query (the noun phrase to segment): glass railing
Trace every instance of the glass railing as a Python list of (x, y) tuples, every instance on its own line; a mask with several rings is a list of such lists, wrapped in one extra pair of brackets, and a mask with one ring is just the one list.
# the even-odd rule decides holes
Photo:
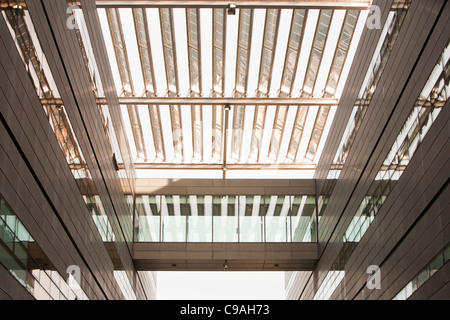
[(254, 196), (216, 195), (192, 196), (174, 195), (170, 196), (158, 195), (141, 195), (136, 197), (136, 207), (138, 219), (135, 237), (135, 241), (142, 242), (316, 242), (316, 205), (314, 196)]

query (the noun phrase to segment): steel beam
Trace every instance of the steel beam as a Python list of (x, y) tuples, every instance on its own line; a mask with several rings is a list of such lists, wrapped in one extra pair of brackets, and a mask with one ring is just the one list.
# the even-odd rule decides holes
[[(247, 0), (231, 2), (236, 4), (237, 8), (270, 8), (293, 9), (303, 8), (306, 9), (347, 9), (366, 10), (371, 6), (371, 1), (344, 1), (346, 0), (336, 1), (304, 0), (302, 1), (276, 0), (272, 1), (266, 0)], [(154, 1), (144, 0), (132, 0), (128, 1), (120, 0), (96, 0), (96, 6), (105, 8), (114, 7), (183, 7), (227, 8), (231, 1), (217, 0), (190, 0), (186, 1), (180, 0), (158, 0)]]
[[(266, 97), (262, 98), (253, 97), (249, 98), (207, 97), (118, 97), (119, 104), (128, 105), (269, 105), (316, 106), (336, 106), (339, 104), (339, 100), (334, 98), (267, 98)], [(50, 104), (57, 105), (63, 105), (62, 99), (41, 99), (41, 104), (46, 105)], [(106, 98), (97, 98), (97, 104), (107, 104)]]

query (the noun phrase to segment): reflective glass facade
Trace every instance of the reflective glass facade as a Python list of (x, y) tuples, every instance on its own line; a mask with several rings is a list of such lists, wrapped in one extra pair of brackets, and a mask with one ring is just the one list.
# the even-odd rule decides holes
[(0, 262), (35, 299), (40, 300), (87, 300), (88, 298), (79, 285), (73, 286), (73, 281), (69, 281), (69, 276), (66, 280), (62, 277), (30, 234), (0, 194)]
[(411, 0), (394, 0), (387, 19), (383, 27), (382, 32), (363, 83), (361, 87), (351, 115), (341, 139), (339, 146), (329, 170), (326, 182), (318, 199), (318, 205), (319, 219), (326, 207), (329, 197), (333, 192), (336, 181), (339, 177), (359, 130), (378, 84), (397, 39), (406, 15), (411, 4)]
[(430, 261), (428, 265), (424, 268), (392, 299), (395, 300), (406, 300), (424, 284), (428, 280), (446, 264), (450, 259), (450, 245), (447, 245), (443, 250)]
[[(420, 95), (417, 99), (408, 117), (377, 174), (372, 184), (345, 232), (343, 238), (344, 246), (334, 264), (343, 268), (347, 259), (355, 249), (355, 244), (359, 242), (366, 232), (397, 182), (408, 165), (413, 156), (448, 99), (450, 74), (450, 44), (447, 45), (431, 73)], [(333, 286), (328, 286), (329, 297), (342, 280), (344, 271), (334, 272), (329, 276), (334, 279)]]

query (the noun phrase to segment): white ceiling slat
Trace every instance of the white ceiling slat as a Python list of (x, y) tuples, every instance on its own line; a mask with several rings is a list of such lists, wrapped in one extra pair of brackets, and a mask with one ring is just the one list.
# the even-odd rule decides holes
[(277, 108), (276, 106), (268, 106), (266, 110), (265, 126), (263, 130), (260, 150), (259, 161), (261, 163), (266, 163), (271, 161), (268, 159), (270, 143), (273, 127), (275, 116)]
[(136, 147), (134, 141), (133, 136), (130, 119), (129, 118), (126, 106), (121, 105), (120, 108), (123, 120), (124, 127), (125, 129), (125, 133), (128, 139), (129, 144), (132, 158), (136, 160), (137, 158), (137, 154)]
[(175, 57), (176, 69), (177, 73), (175, 76), (177, 80), (176, 82), (178, 87), (177, 92), (179, 96), (188, 96), (192, 85), (190, 77), (191, 72), (189, 64), (191, 56), (190, 55), (188, 36), (188, 24), (186, 14), (186, 9), (182, 8), (174, 8), (172, 11), (172, 22), (171, 26), (173, 31), (173, 46)]
[(292, 25), (296, 21), (296, 16), (293, 16), (294, 10), (282, 10), (279, 14), (279, 23), (273, 51), (272, 65), (276, 66), (278, 67), (273, 68), (270, 80), (269, 96), (274, 97), (279, 97), (282, 86), (282, 82), (285, 80), (288, 69), (286, 68), (287, 54), (287, 48), (291, 45), (293, 37), (292, 30), (297, 30), (297, 28), (302, 26)]
[[(285, 97), (290, 95), (292, 91), (292, 84), (295, 76), (294, 72), (299, 58), (300, 50), (300, 46), (302, 42), (304, 32), (305, 14), (303, 10), (296, 10), (289, 13), (291, 18), (289, 24), (285, 23), (285, 25), (280, 28), (279, 32), (283, 34), (289, 34), (282, 46), (278, 45), (278, 57), (284, 57), (284, 61), (278, 60), (277, 65), (284, 65), (282, 72), (278, 77), (274, 76), (279, 88), (278, 93), (278, 97)], [(283, 140), (286, 135), (285, 127), (288, 111), (287, 106), (278, 106), (276, 112), (270, 143), (269, 157), (275, 162), (279, 162), (281, 154), (280, 150)], [(283, 17), (283, 21), (287, 22), (289, 19)], [(283, 46), (283, 50), (279, 49)]]
[[(106, 16), (110, 30), (111, 37), (114, 50), (122, 87), (122, 91), (121, 95), (128, 97), (135, 94), (132, 74), (130, 70), (130, 65), (124, 33), (122, 26), (121, 17), (119, 9), (106, 9)], [(133, 105), (127, 105), (129, 119), (131, 123), (131, 128), (136, 150), (136, 161), (147, 161), (147, 154), (143, 138), (142, 126), (141, 124), (137, 106)], [(123, 8), (125, 17), (129, 12), (124, 9)], [(133, 42), (129, 40), (129, 45), (133, 48)], [(131, 22), (133, 26), (135, 24)], [(140, 63), (139, 65), (139, 71), (140, 69)]]
[[(333, 14), (333, 10), (320, 10), (315, 30), (314, 39), (311, 48), (307, 68), (305, 72), (301, 93), (301, 97), (312, 97), (314, 92), (318, 74), (321, 66), (323, 56), (323, 52), (325, 48), (331, 22)], [(292, 134), (288, 152), (288, 157), (292, 159), (294, 154), (298, 154), (300, 150), (304, 147), (306, 137), (310, 137), (309, 133), (304, 134), (303, 131), (310, 126), (311, 120), (314, 124), (314, 118), (311, 119), (312, 113), (307, 110), (308, 107), (303, 106), (297, 111), (296, 122)], [(300, 152), (304, 155), (303, 151)]]
[[(213, 133), (214, 128), (209, 124), (213, 123), (213, 110), (217, 106), (206, 106), (201, 108), (203, 123), (202, 121), (203, 129), (202, 127), (203, 137), (203, 145), (202, 143), (203, 151), (203, 162), (208, 163), (212, 162), (216, 159), (212, 159), (213, 139), (217, 139), (221, 146), (221, 138), (216, 137), (217, 133)], [(220, 152), (217, 156), (220, 157)], [(221, 131), (221, 128), (217, 130)]]
[[(147, 24), (147, 10), (140, 8), (133, 8), (132, 11), (136, 33), (136, 37), (141, 67), (142, 75), (132, 75), (136, 78), (138, 83), (142, 83), (143, 96), (148, 97), (155, 96), (157, 90), (156, 86), (153, 61), (151, 52), (149, 30)], [(163, 161), (165, 156), (162, 138), (161, 126), (159, 112), (156, 106), (149, 105), (147, 108), (147, 113), (143, 112), (141, 107), (139, 107), (140, 116), (143, 123), (143, 136), (145, 145), (148, 152), (148, 162), (156, 162)], [(150, 143), (149, 138), (154, 143)]]
[[(235, 88), (233, 96), (238, 97), (245, 97), (247, 94), (251, 47), (252, 42), (253, 20), (254, 15), (253, 9), (239, 9), (239, 21), (238, 42), (236, 54), (236, 65)], [(239, 161), (241, 148), (242, 144), (244, 123), (245, 113), (244, 106), (240, 105), (236, 105), (233, 109), (234, 116), (233, 121), (233, 131), (230, 158), (233, 161)]]
[[(211, 67), (211, 81), (204, 81), (204, 86), (208, 83), (212, 83), (210, 88), (204, 88), (204, 93), (208, 92), (207, 89), (211, 92), (213, 97), (223, 96), (225, 89), (226, 34), (227, 24), (227, 16), (225, 13), (225, 9), (214, 9), (211, 13), (212, 32), (211, 37), (212, 41), (209, 41), (212, 45), (211, 51), (211, 55), (204, 54), (205, 57), (212, 56)], [(211, 116), (212, 130), (211, 134), (208, 138), (204, 138), (204, 147), (208, 149), (211, 143), (211, 152), (204, 153), (204, 157), (209, 158), (209, 154), (215, 160), (219, 161), (222, 156), (224, 126), (223, 128), (223, 106), (212, 106), (212, 112)], [(210, 126), (205, 123), (204, 130), (209, 130)], [(204, 44), (209, 42), (208, 41), (202, 40)], [(209, 59), (202, 59), (202, 61), (209, 61)], [(203, 31), (202, 35), (206, 33)]]
[[(326, 49), (333, 49), (335, 57), (331, 58), (331, 50), (325, 53), (325, 59), (328, 65), (322, 64), (327, 73), (325, 77), (322, 69), (318, 76), (322, 83), (316, 87), (316, 91), (326, 97), (330, 97), (334, 96), (336, 89), (347, 54), (357, 21), (358, 13), (354, 11), (343, 12), (339, 11), (334, 16), (331, 26), (332, 30), (338, 30), (337, 23), (339, 26), (340, 34), (329, 37)], [(320, 106), (314, 127), (305, 157), (310, 161), (314, 161), (318, 147), (321, 142), (325, 126), (327, 122), (331, 106)]]
[[(304, 21), (304, 25), (303, 36), (300, 47), (300, 52), (299, 61), (309, 61), (312, 47), (313, 46), (314, 36), (316, 32), (316, 28), (319, 18), (320, 10), (308, 10), (307, 12), (306, 21)], [(302, 88), (304, 84), (304, 80), (306, 75), (308, 64), (304, 63), (298, 63), (296, 72), (293, 84), (292, 83), (291, 95), (296, 97), (300, 97), (302, 92)]]
[[(251, 28), (251, 42), (249, 55), (248, 68), (246, 95), (248, 97), (256, 96), (255, 95), (260, 86), (261, 60), (261, 52), (263, 44), (263, 39), (265, 36), (267, 30), (267, 26), (265, 18), (267, 10), (261, 9), (254, 9), (253, 12)], [(268, 78), (269, 74), (267, 71), (266, 77)]]
[(287, 152), (295, 120), (295, 116), (297, 112), (298, 106), (290, 106), (289, 108), (284, 126), (285, 126), (282, 137), (281, 138), (281, 142), (278, 155), (277, 163), (289, 163), (293, 161), (288, 158), (287, 157)]
[(299, 163), (303, 162), (307, 162), (311, 163), (305, 157), (307, 147), (311, 137), (314, 126), (316, 115), (317, 117), (319, 107), (315, 106), (309, 106), (307, 114), (306, 119), (304, 122), (302, 137), (299, 145), (298, 148), (295, 162)]
[(146, 10), (141, 8), (133, 8), (132, 10), (135, 28), (136, 30), (136, 35), (141, 66), (142, 75), (144, 83), (144, 88), (145, 92), (142, 96), (154, 95), (157, 90), (156, 90), (154, 78), (154, 69), (150, 47), (150, 41), (148, 29), (147, 24), (147, 19)]
[[(178, 57), (176, 40), (178, 37), (175, 32), (174, 21), (174, 9), (170, 8), (160, 8), (159, 10), (161, 26), (162, 42), (164, 50), (166, 76), (168, 92), (167, 93), (169, 97), (179, 96), (180, 92), (180, 83)], [(180, 105), (170, 105), (170, 122), (172, 126), (172, 134), (174, 155), (173, 162), (179, 162), (183, 161), (183, 127), (181, 115), (181, 109)], [(181, 67), (186, 66), (187, 61), (183, 61)], [(177, 14), (178, 18), (185, 17), (182, 14)], [(178, 13), (181, 11), (177, 10), (176, 12)], [(180, 41), (181, 45), (184, 41)]]
[[(204, 121), (203, 131), (206, 136), (203, 140), (204, 142), (204, 146), (205, 154), (203, 155), (205, 159), (209, 159), (208, 155), (211, 155), (212, 159), (219, 162), (222, 156), (224, 130), (227, 130), (224, 127), (223, 115), (224, 111), (222, 106), (211, 106), (211, 121), (212, 123), (211, 136), (207, 136), (206, 134), (209, 129), (208, 123), (206, 122), (206, 118), (204, 115), (205, 123)], [(206, 153), (206, 150), (209, 150), (210, 147), (212, 153)], [(203, 107), (203, 112), (208, 109)]]
[(147, 151), (147, 162), (154, 162), (157, 156), (154, 142), (158, 141), (156, 140), (153, 135), (151, 122), (150, 117), (148, 110), (148, 106), (142, 105), (137, 106), (142, 127), (144, 144)]
[(133, 89), (133, 93), (138, 96), (142, 95), (145, 89), (144, 81), (142, 73), (141, 59), (140, 59), (137, 39), (136, 32), (136, 27), (133, 16), (133, 13), (131, 9), (119, 9), (122, 28), (123, 30), (123, 38), (129, 63), (129, 74)]
[[(259, 71), (258, 82), (256, 90), (256, 97), (262, 97), (267, 96), (269, 92), (273, 68), (273, 61), (275, 53), (276, 43), (280, 18), (280, 10), (265, 10), (265, 18), (264, 27), (255, 24), (253, 33), (254, 37), (253, 51), (259, 53), (259, 56), (251, 58), (251, 61), (255, 61), (259, 60)], [(265, 121), (267, 106), (258, 105), (255, 109), (253, 124), (253, 129), (251, 134), (250, 151), (249, 157), (253, 161), (258, 161), (260, 151), (261, 143)], [(262, 17), (259, 15), (256, 21), (261, 21)], [(261, 50), (255, 50), (255, 48), (261, 48)], [(262, 30), (263, 34), (257, 31)], [(256, 84), (256, 79), (254, 76), (254, 81)], [(250, 76), (254, 73), (250, 72)]]
[(331, 10), (321, 10), (317, 24), (313, 44), (311, 50), (307, 69), (303, 83), (302, 94), (303, 97), (313, 96), (315, 89), (317, 79), (321, 64), (323, 59), (323, 55), (328, 37), (331, 22), (334, 12)]
[[(153, 54), (154, 71), (155, 81), (155, 95), (158, 96), (165, 95), (168, 89), (165, 68), (163, 47), (162, 43), (161, 26), (158, 9), (154, 8), (147, 8), (146, 10), (147, 24), (150, 42), (150, 50)], [(150, 118), (152, 123), (153, 135), (155, 139), (154, 143), (157, 156), (157, 162), (161, 161), (165, 162), (172, 159), (171, 151), (173, 146), (168, 147), (166, 134), (164, 134), (164, 129), (167, 129), (167, 122), (163, 120), (160, 111), (161, 107), (159, 106), (150, 105), (149, 108)]]
[[(190, 8), (186, 10), (187, 36), (189, 69), (190, 87), (189, 86), (190, 97), (201, 96), (202, 83), (201, 54), (201, 31), (200, 13), (199, 9)], [(185, 158), (193, 158), (193, 162), (202, 161), (203, 155), (203, 133), (202, 108), (198, 105), (191, 105), (191, 121), (185, 121), (185, 126), (191, 125), (191, 137), (186, 137), (183, 140), (185, 148), (189, 148), (184, 152), (189, 153)], [(192, 141), (192, 143), (189, 143), (185, 140)]]
[(160, 121), (162, 125), (162, 130), (163, 141), (165, 153), (165, 162), (171, 163), (174, 162), (175, 153), (174, 152), (174, 146), (173, 141), (174, 141), (172, 132), (171, 119), (169, 108), (170, 107), (166, 105), (158, 106), (160, 115)]
[[(183, 125), (181, 129), (182, 134), (183, 152), (183, 163), (192, 163), (194, 160), (194, 131), (195, 133), (194, 124), (194, 116), (192, 112), (192, 107), (188, 105), (180, 105), (180, 118), (183, 119)], [(199, 137), (202, 139), (202, 136)], [(196, 144), (198, 145), (198, 141)]]
[(316, 161), (316, 163), (318, 158), (319, 160), (326, 141), (325, 137), (327, 137), (336, 113), (337, 107), (338, 106), (334, 106), (330, 109), (326, 122), (325, 127), (322, 134), (323, 138), (319, 140), (319, 144), (317, 149), (315, 155), (314, 161)]
[(269, 152), (269, 158), (274, 161), (278, 160), (279, 151), (281, 146), (281, 142), (285, 126), (286, 119), (289, 107), (287, 106), (277, 106), (277, 109), (271, 138)]
[(242, 144), (241, 148), (241, 152), (239, 160), (240, 163), (248, 163), (248, 160), (250, 152), (252, 134), (253, 128), (252, 126), (253, 122), (253, 118), (255, 114), (255, 106), (247, 106), (245, 109), (245, 118), (243, 130)]
[(289, 145), (287, 153), (287, 157), (293, 161), (295, 161), (297, 153), (299, 146), (301, 142), (304, 130), (306, 118), (307, 118), (309, 106), (300, 106), (297, 111), (294, 124), (291, 135), (291, 139)]

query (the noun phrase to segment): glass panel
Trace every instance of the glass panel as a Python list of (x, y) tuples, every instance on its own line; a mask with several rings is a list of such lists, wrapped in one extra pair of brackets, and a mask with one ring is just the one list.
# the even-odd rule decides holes
[(30, 235), (26, 229), (23, 225), (18, 219), (17, 222), (17, 226), (16, 235), (19, 240), (19, 241), (24, 242), (33, 241)]
[(23, 285), (25, 286), (26, 284), (26, 272), (22, 266), (21, 266), (10, 252), (9, 250), (2, 246), (0, 246), (0, 262), (5, 268), (9, 270), (14, 277)]
[(287, 156), (289, 159), (294, 160), (296, 159), (297, 152), (300, 144), (300, 142), (303, 132), (308, 111), (308, 107), (304, 106), (300, 106), (297, 112), (296, 118), (294, 126), (292, 130), (291, 139), (289, 145)]
[(429, 268), (427, 267), (422, 271), (421, 271), (419, 275), (417, 277), (417, 284), (419, 288), (425, 281), (429, 279), (430, 274), (429, 273)]
[(213, 242), (238, 242), (238, 202), (236, 196), (213, 196)]
[(430, 276), (434, 275), (443, 265), (444, 264), (443, 253), (440, 253), (430, 264)]
[(213, 90), (219, 93), (223, 93), (223, 78), (224, 74), (223, 65), (224, 37), (224, 28), (225, 20), (224, 9), (213, 9), (214, 14), (213, 15), (213, 51)]
[(282, 133), (283, 133), (289, 106), (277, 106), (277, 109), (271, 138), (269, 150), (269, 158), (276, 161), (281, 147), (282, 137)]
[(22, 265), (27, 266), (28, 264), (28, 252), (24, 246), (19, 240), (16, 236), (15, 239), (14, 250), (14, 255), (15, 255), (17, 260), (19, 260)]
[(182, 209), (185, 213), (185, 208), (181, 208), (186, 206), (185, 198), (178, 196), (161, 196), (161, 206), (162, 228), (162, 241), (169, 242), (186, 242), (186, 215), (182, 215)]
[(266, 232), (266, 242), (291, 242), (291, 236), (290, 216), (288, 215), (290, 206), (290, 196), (273, 196), (271, 197), (265, 197), (265, 201), (267, 209), (265, 220)]
[(189, 196), (188, 201), (188, 210), (190, 210), (187, 223), (188, 233), (187, 242), (212, 242), (212, 204), (213, 196)]
[(326, 39), (328, 34), (332, 14), (333, 14), (331, 10), (324, 10), (321, 11), (319, 20), (317, 24), (317, 28), (315, 37), (310, 57), (308, 68), (306, 72), (304, 81), (303, 92), (307, 95), (313, 94), (317, 76), (321, 62)]
[(10, 250), (13, 250), (14, 244), (14, 235), (10, 228), (7, 226), (6, 222), (2, 219), (0, 219), (0, 238)]
[(157, 242), (161, 241), (160, 234), (161, 221), (160, 208), (160, 203), (161, 197), (141, 195), (136, 197), (136, 209), (139, 219), (139, 229), (137, 235), (137, 241), (144, 241)]
[(292, 227), (292, 242), (307, 242), (316, 241), (313, 235), (314, 222), (315, 200), (314, 196), (295, 196), (291, 198), (291, 205), (290, 212)]
[(264, 197), (258, 196), (239, 196), (239, 238), (240, 242), (264, 242), (264, 216), (265, 214)]

